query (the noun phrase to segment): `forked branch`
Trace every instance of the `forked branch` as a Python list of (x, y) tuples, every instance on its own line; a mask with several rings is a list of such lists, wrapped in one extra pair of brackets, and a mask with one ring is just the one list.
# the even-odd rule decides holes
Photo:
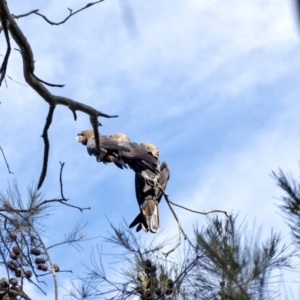
[[(76, 112), (80, 111), (89, 115), (91, 124), (94, 130), (97, 150), (101, 153), (101, 145), (99, 145), (99, 137), (98, 127), (100, 123), (98, 117), (112, 118), (118, 116), (114, 115), (107, 115), (89, 106), (66, 97), (54, 95), (46, 88), (44, 84), (48, 84), (37, 77), (34, 73), (34, 68), (35, 70), (33, 53), (29, 43), (21, 30), (15, 20), (16, 19), (21, 16), (15, 16), (11, 14), (5, 0), (0, 0), (0, 20), (5, 33), (7, 44), (7, 52), (5, 56), (0, 71), (1, 69), (0, 79), (5, 77), (6, 68), (10, 51), (9, 33), (19, 47), (23, 62), (23, 67), (24, 77), (29, 86), (33, 89), (48, 103), (50, 107), (47, 119), (44, 127), (43, 136), (45, 146), (43, 164), (42, 170), (38, 186), (40, 188), (42, 185), (46, 176), (49, 150), (50, 145), (48, 139), (47, 132), (50, 126), (54, 110), (57, 105), (63, 105), (68, 107), (72, 111), (75, 121), (77, 118)], [(103, 1), (104, 0), (93, 2), (88, 4), (84, 7), (74, 12), (70, 9), (70, 15), (64, 20), (58, 23), (54, 23), (50, 21), (36, 10), (22, 16), (26, 16), (32, 13), (38, 14), (49, 21), (50, 24), (54, 25), (58, 25), (65, 22), (68, 19), (75, 14), (91, 6)]]
[(44, 15), (40, 13), (38, 9), (34, 10), (31, 11), (25, 14), (17, 15), (13, 15), (13, 17), (17, 19), (29, 16), (31, 14), (35, 14), (41, 17), (48, 23), (52, 25), (60, 25), (64, 23), (70, 18), (76, 14), (94, 5), (104, 1), (105, 0), (100, 0), (98, 1), (92, 2), (87, 4), (83, 7), (73, 12), (73, 10), (69, 8), (68, 7), (69, 13), (69, 14), (66, 18), (59, 22), (54, 22), (50, 20)]

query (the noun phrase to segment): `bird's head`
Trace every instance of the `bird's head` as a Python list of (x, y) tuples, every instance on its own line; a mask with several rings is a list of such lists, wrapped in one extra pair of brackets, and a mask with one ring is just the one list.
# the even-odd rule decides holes
[(141, 143), (139, 144), (145, 148), (150, 151), (153, 156), (158, 159), (159, 155), (159, 152), (157, 148), (154, 144), (148, 143)]
[(76, 140), (78, 143), (82, 143), (83, 145), (87, 145), (87, 141), (92, 137), (94, 136), (94, 131), (92, 130), (85, 130), (77, 134), (76, 139)]
[(120, 133), (115, 133), (107, 135), (109, 137), (114, 139), (118, 141), (127, 141), (129, 142), (130, 140), (127, 135)]

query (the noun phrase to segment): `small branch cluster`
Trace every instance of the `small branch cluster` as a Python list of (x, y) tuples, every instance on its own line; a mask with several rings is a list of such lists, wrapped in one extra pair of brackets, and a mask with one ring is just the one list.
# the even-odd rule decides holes
[[(75, 245), (79, 242), (85, 240), (85, 236), (80, 233), (84, 226), (77, 224), (69, 235), (62, 241), (50, 246), (46, 246), (41, 235), (44, 229), (39, 220), (42, 216), (47, 216), (48, 209), (58, 203), (82, 210), (86, 208), (80, 208), (66, 203), (67, 199), (63, 197), (62, 174), (63, 164), (61, 162), (60, 181), (62, 199), (43, 200), (41, 195), (37, 190), (32, 188), (28, 190), (29, 200), (27, 205), (25, 206), (15, 183), (5, 194), (0, 192), (0, 254), (2, 265), (6, 268), (7, 273), (0, 284), (0, 293), (5, 292), (10, 295), (11, 299), (17, 293), (23, 299), (30, 299), (23, 291), (24, 282), (28, 281), (33, 284), (43, 292), (41, 277), (47, 275), (52, 275), (55, 293), (55, 299), (58, 299), (58, 286), (56, 278), (56, 274), (60, 269), (59, 265), (53, 262), (49, 250), (52, 248), (66, 244), (70, 244)], [(6, 282), (10, 283), (7, 286)]]

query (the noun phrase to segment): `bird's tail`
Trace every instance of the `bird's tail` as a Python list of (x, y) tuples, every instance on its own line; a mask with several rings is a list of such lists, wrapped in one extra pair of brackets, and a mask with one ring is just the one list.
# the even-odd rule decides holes
[(142, 205), (141, 206), (141, 212), (146, 222), (148, 228), (152, 233), (156, 233), (158, 231), (159, 227), (159, 219), (158, 204), (156, 200), (152, 198), (150, 199), (146, 199)]
[(129, 226), (129, 228), (131, 228), (137, 225), (136, 230), (138, 232), (142, 229), (146, 232), (150, 231), (149, 230), (147, 224), (146, 225), (145, 220), (142, 214), (143, 213), (139, 213), (132, 222)]
[(129, 226), (129, 228), (131, 228), (137, 225), (138, 225), (136, 229), (137, 232), (141, 230), (142, 228), (145, 232), (152, 231), (150, 232), (155, 233), (158, 231), (159, 227), (159, 217), (158, 206), (157, 202), (153, 199), (149, 199), (144, 201), (144, 202), (141, 206), (141, 213), (139, 213)]

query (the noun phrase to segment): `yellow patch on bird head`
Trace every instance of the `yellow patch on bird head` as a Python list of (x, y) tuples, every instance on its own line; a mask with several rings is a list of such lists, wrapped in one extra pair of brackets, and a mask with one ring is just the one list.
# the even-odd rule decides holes
[(110, 137), (118, 141), (130, 141), (129, 137), (127, 135), (120, 133), (112, 133), (114, 134), (109, 134), (108, 137)]
[(148, 143), (140, 143), (141, 147), (142, 146), (151, 152), (154, 157), (158, 159), (159, 156), (159, 152), (157, 148), (154, 144)]
[(86, 145), (87, 142), (89, 138), (93, 137), (94, 135), (94, 131), (92, 130), (85, 130), (77, 134), (76, 139), (77, 142)]

